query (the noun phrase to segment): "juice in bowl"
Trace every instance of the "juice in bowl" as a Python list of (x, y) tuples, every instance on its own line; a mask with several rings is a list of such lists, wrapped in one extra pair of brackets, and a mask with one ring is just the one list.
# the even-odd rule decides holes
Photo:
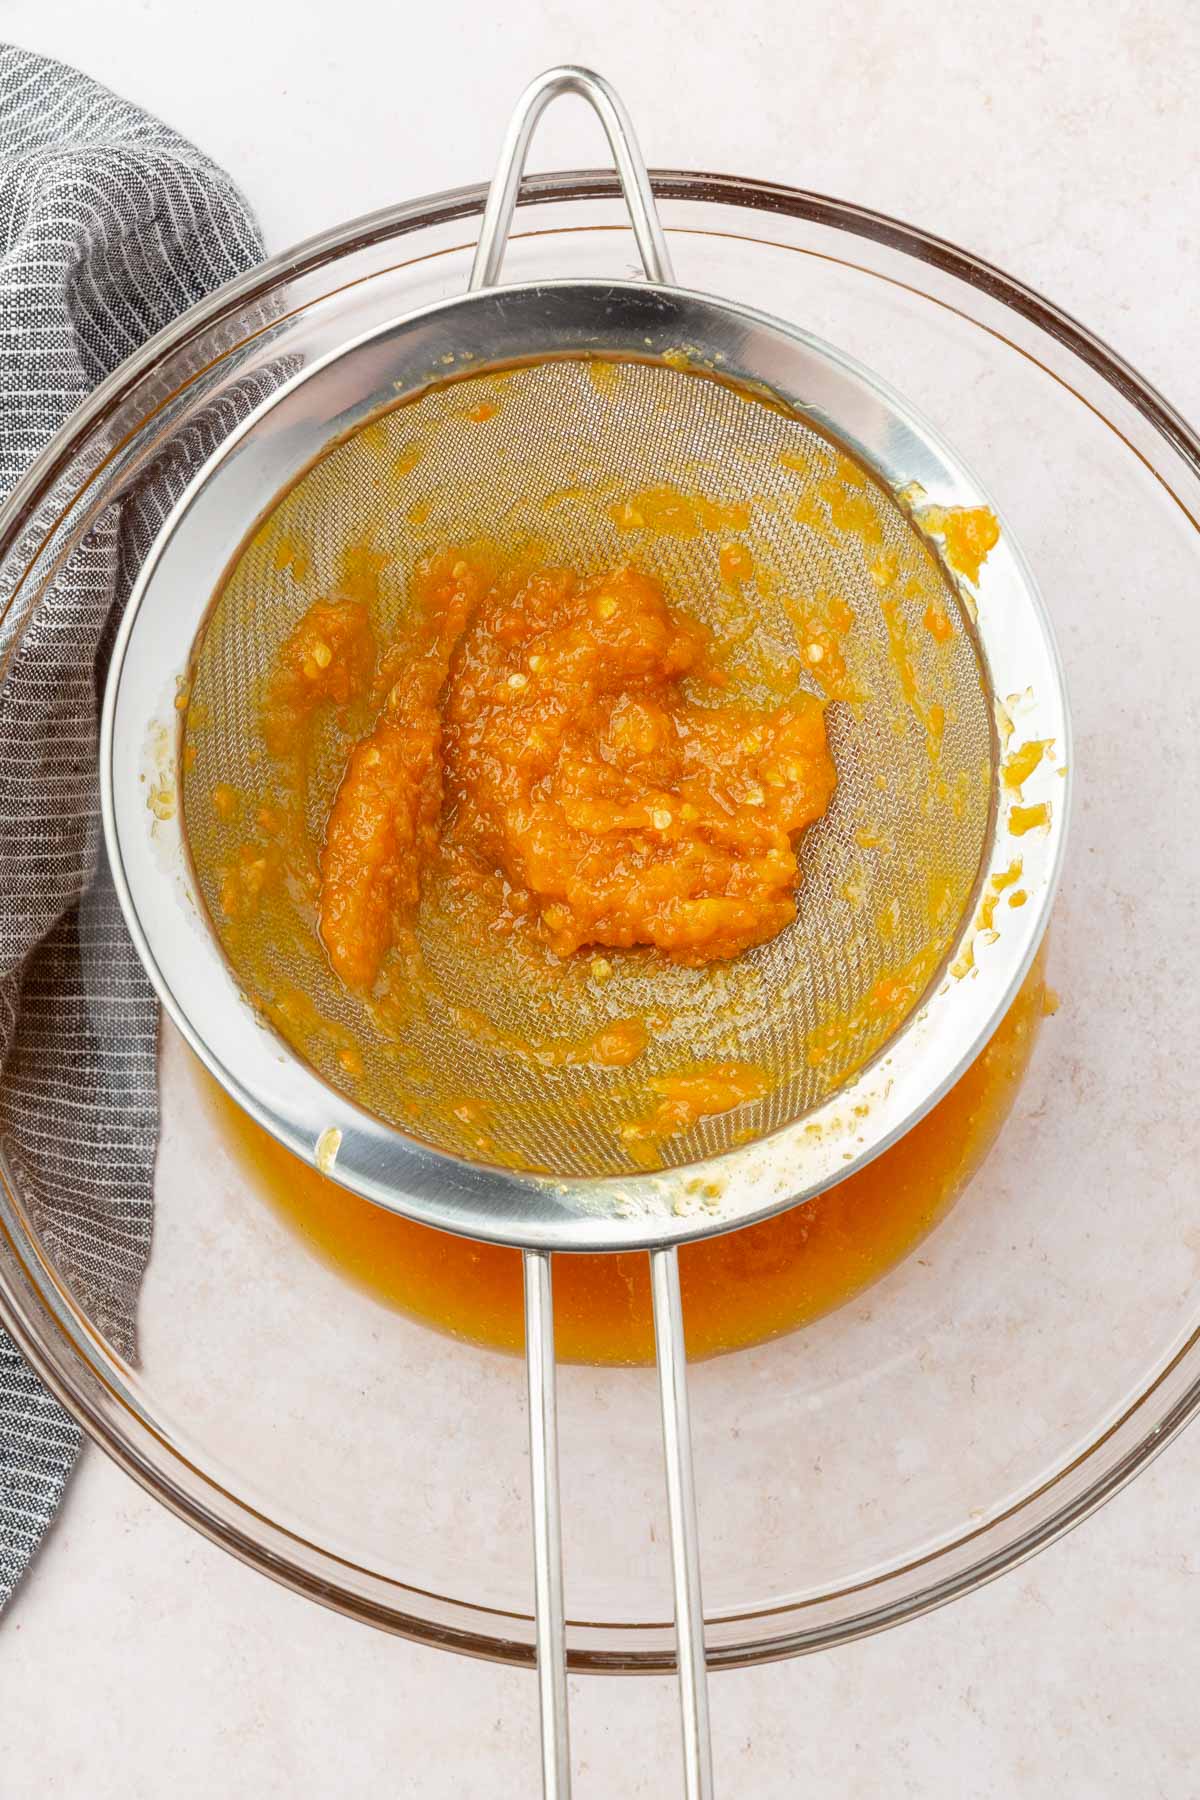
[[(872, 1163), (806, 1204), (760, 1224), (685, 1246), (680, 1257), (688, 1356), (698, 1358), (745, 1348), (807, 1325), (854, 1298), (912, 1253), (958, 1201), (982, 1164), (1016, 1102), (1044, 1017), (1056, 1011), (1057, 999), (1046, 981), (1046, 944), (986, 1048), (928, 1115)], [(375, 1301), (465, 1340), (520, 1355), (524, 1345), (521, 1256), (516, 1250), (451, 1236), (370, 1205), (295, 1157), (258, 1126), (195, 1061), (192, 1074), (205, 1111), (255, 1199), (268, 1203), (309, 1249)], [(553, 1263), (556, 1347), (560, 1359), (596, 1365), (651, 1364), (654, 1356), (649, 1267), (642, 1253), (558, 1256)]]

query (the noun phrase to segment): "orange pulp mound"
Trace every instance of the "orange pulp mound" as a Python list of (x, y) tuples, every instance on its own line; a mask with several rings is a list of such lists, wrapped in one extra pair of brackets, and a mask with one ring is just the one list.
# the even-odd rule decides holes
[(723, 676), (712, 660), (706, 627), (668, 605), (659, 582), (627, 565), (587, 579), (565, 568), (499, 567), (481, 555), (451, 549), (422, 563), (414, 581), (411, 631), (383, 665), (393, 676), (375, 728), (352, 751), (331, 813), (321, 859), (320, 932), (334, 967), (351, 988), (368, 989), (420, 900), (422, 869), (440, 855), (465, 888), (493, 879), (503, 920), (527, 920), (539, 939), (561, 958), (586, 945), (655, 947), (677, 961), (697, 965), (728, 958), (779, 933), (794, 918), (798, 836), (828, 807), (836, 777), (826, 740), (822, 702), (804, 691), (772, 710), (719, 701)]

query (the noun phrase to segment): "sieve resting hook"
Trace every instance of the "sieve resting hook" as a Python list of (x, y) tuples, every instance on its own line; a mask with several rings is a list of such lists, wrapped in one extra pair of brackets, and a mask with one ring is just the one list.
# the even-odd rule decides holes
[(506, 133), (497, 167), (488, 192), (468, 286), (471, 292), (497, 285), (510, 233), (522, 175), (532, 139), (545, 109), (560, 95), (573, 94), (585, 100), (596, 114), (607, 138), (647, 280), (661, 285), (674, 285), (673, 267), (648, 174), (627, 109), (610, 85), (597, 73), (577, 66), (561, 66), (545, 71), (531, 82), (519, 99)]

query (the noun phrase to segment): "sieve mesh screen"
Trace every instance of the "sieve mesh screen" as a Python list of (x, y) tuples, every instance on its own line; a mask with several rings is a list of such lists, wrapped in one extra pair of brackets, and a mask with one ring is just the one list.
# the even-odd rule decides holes
[[(667, 363), (563, 358), (457, 378), (398, 405), (328, 451), (281, 498), (233, 563), (196, 647), (184, 724), (182, 797), (186, 836), (200, 890), (240, 984), (286, 1039), (331, 1083), (383, 1118), (456, 1155), (566, 1175), (607, 1175), (632, 1166), (621, 1127), (646, 1115), (648, 1081), (686, 1067), (735, 1061), (758, 1065), (770, 1083), (763, 1097), (701, 1121), (661, 1146), (663, 1161), (685, 1164), (805, 1115), (894, 1034), (936, 972), (968, 911), (991, 834), (994, 748), (990, 705), (975, 635), (957, 589), (901, 502), (804, 420), (733, 386)], [(316, 934), (313, 894), (300, 879), (266, 881), (248, 918), (230, 918), (222, 893), (231, 865), (272, 855), (267, 819), (294, 799), (263, 737), (263, 696), (281, 647), (307, 606), (345, 585), (348, 548), (366, 560), (372, 626), (382, 644), (401, 630), (414, 563), (432, 550), (483, 536), (588, 574), (631, 561), (661, 580), (671, 603), (711, 627), (739, 699), (777, 705), (791, 683), (822, 693), (838, 784), (829, 812), (803, 837), (795, 924), (730, 963), (685, 969), (648, 950), (604, 953), (604, 979), (586, 950), (564, 962), (519, 940), (487, 943), (434, 877), (416, 919), (423, 974), (383, 1007), (349, 993), (333, 973)], [(319, 722), (301, 794), (308, 836), (318, 848), (348, 750), (373, 717), (367, 702)], [(633, 1066), (613, 1070), (562, 1058), (609, 1022), (649, 1017), (650, 1044)], [(723, 580), (719, 552), (733, 541), (748, 550), (754, 573), (744, 584)], [(833, 602), (845, 607), (850, 628), (829, 632)]]

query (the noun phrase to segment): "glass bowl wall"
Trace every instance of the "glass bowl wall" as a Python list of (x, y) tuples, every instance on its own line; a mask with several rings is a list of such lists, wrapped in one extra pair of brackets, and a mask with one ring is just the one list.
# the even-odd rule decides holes
[[(995, 496), (1031, 560), (1059, 635), (1075, 713), (1077, 808), (1049, 961), (1064, 1004), (1045, 1029), (1016, 1112), (981, 1174), (921, 1251), (851, 1305), (797, 1335), (692, 1369), (710, 1654), (719, 1665), (809, 1650), (895, 1622), (970, 1588), (1052, 1539), (1129, 1479), (1190, 1415), (1200, 1397), (1196, 1112), (1188, 1078), (1200, 1048), (1195, 991), (1198, 750), (1190, 685), (1200, 652), (1200, 464), (1192, 434), (1130, 369), (1047, 303), (961, 252), (894, 221), (812, 195), (720, 176), (668, 173), (656, 178), (680, 282), (798, 320), (876, 369), (937, 423)], [(6, 1179), (0, 1192), (0, 1313), (34, 1364), (100, 1443), (176, 1512), (261, 1569), (351, 1614), (432, 1642), (522, 1662), (533, 1655), (523, 1371), (518, 1361), (448, 1340), (373, 1304), (312, 1258), (244, 1183), (199, 1101), (187, 1050), (165, 1032), (155, 1243), (141, 1302), (136, 1366), (107, 1345)], [(464, 288), (482, 195), (476, 190), (428, 198), (349, 225), (271, 262), (193, 311), (112, 377), (53, 444), (0, 518), (0, 604), (31, 617), (57, 564), (102, 508), (149, 474), (192, 421), (270, 371), (296, 369), (381, 320)], [(650, 1372), (565, 1369), (560, 1376), (569, 1641), (575, 1667), (652, 1671), (671, 1663), (670, 1582), (655, 1386)], [(504, 270), (507, 276), (633, 274), (637, 259), (610, 176), (585, 174), (531, 180)]]

